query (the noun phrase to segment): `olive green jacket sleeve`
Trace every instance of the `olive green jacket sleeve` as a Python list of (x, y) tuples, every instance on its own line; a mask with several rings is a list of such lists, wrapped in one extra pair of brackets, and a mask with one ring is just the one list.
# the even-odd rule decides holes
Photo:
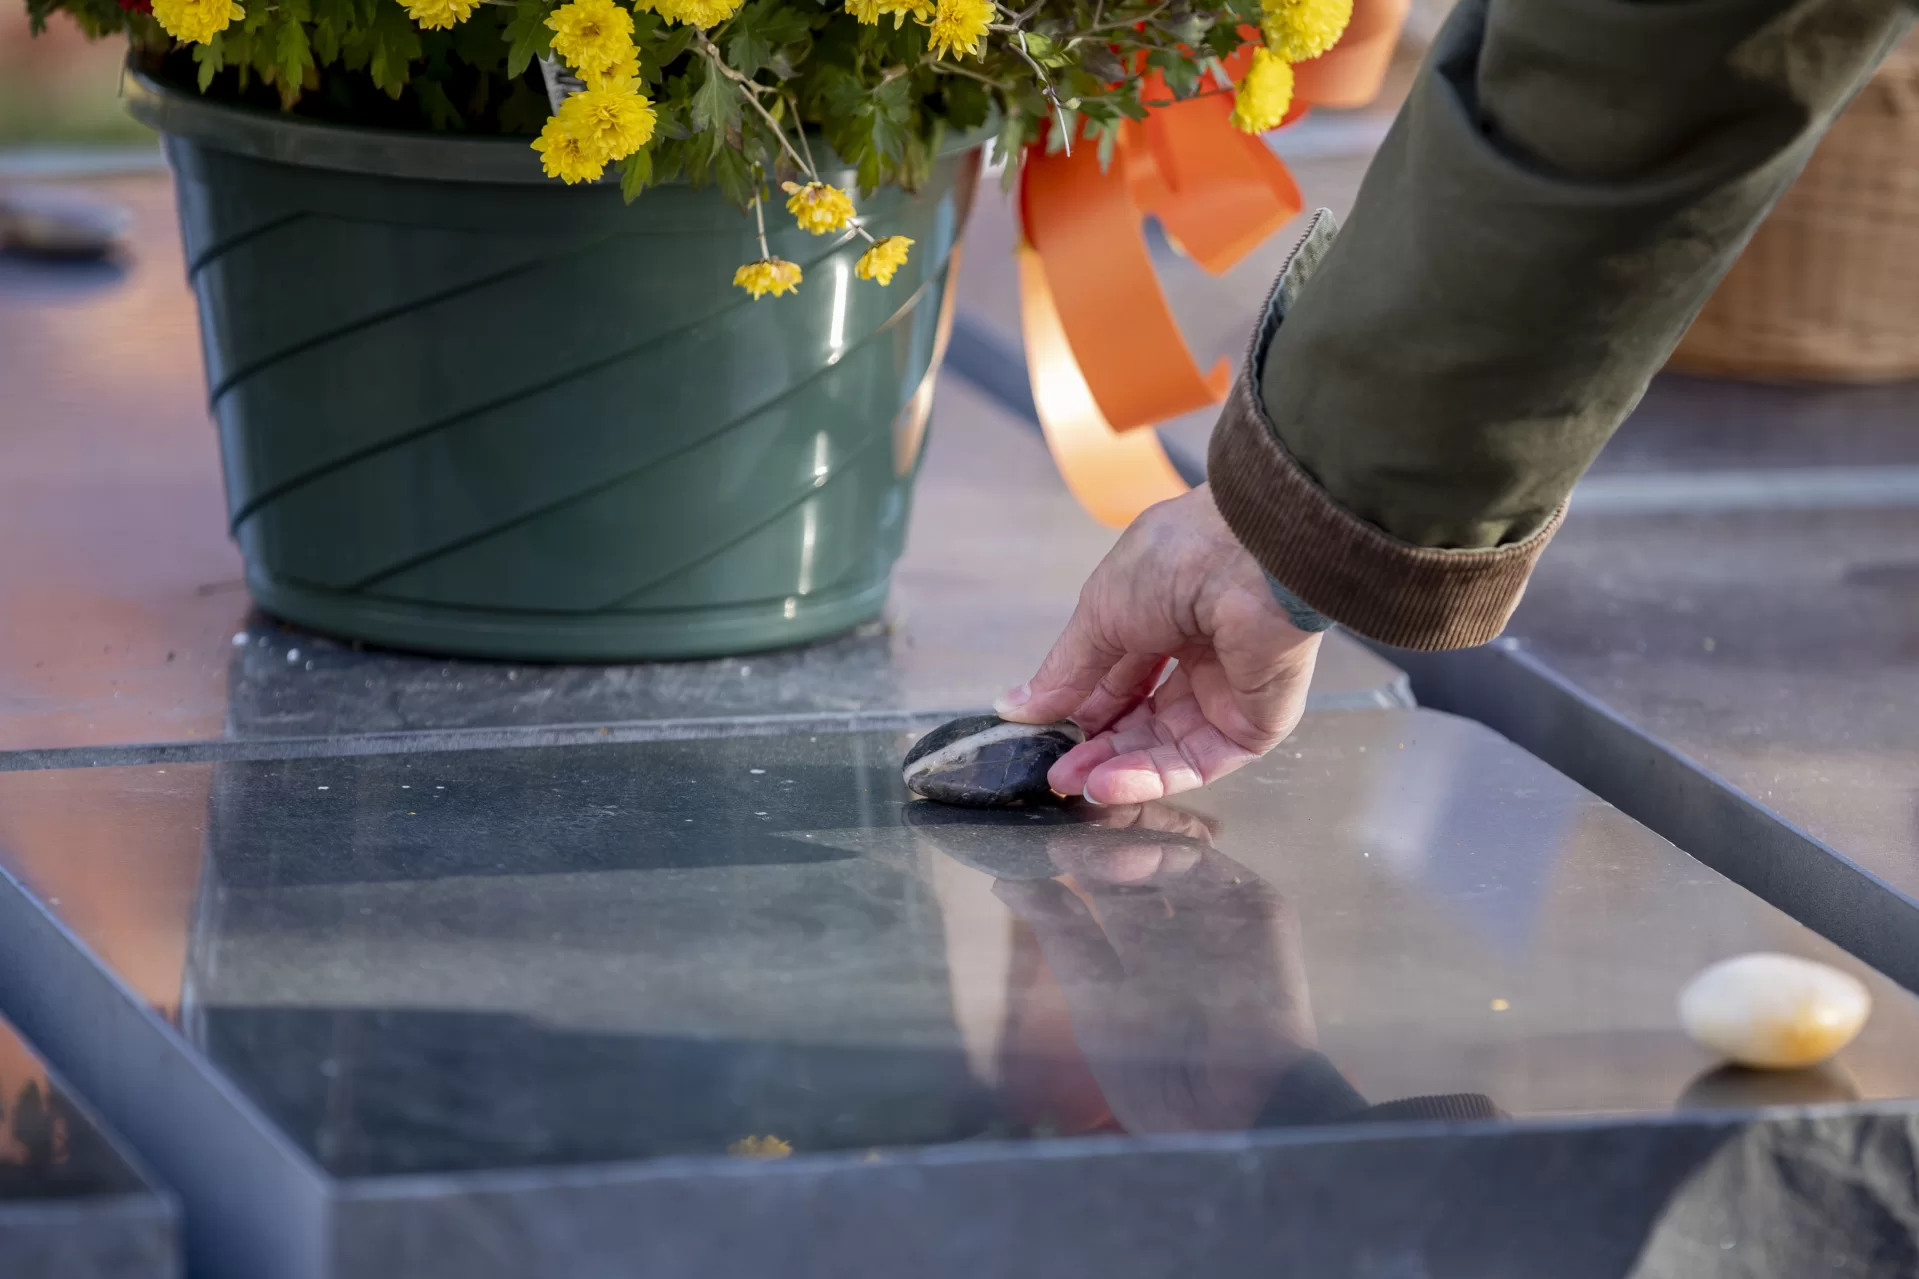
[(1758, 223), (1804, 163), (1825, 128), (1912, 23), (1901, 0), (1462, 0), (1446, 23), (1363, 185), (1353, 212), (1249, 365), (1214, 434), (1209, 467), (1215, 500), (1230, 526), (1276, 580), (1317, 611), (1381, 641), (1421, 649), (1484, 643), (1504, 626), (1575, 482), (1638, 399)]

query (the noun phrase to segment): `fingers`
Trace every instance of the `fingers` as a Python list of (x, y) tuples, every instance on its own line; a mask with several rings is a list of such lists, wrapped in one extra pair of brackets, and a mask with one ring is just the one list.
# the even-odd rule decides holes
[[(1118, 754), (1112, 731), (1108, 731), (1092, 738), (1069, 751), (1053, 764), (1048, 774), (1048, 783), (1051, 789), (1061, 795), (1083, 795), (1087, 780), (1095, 770)], [(1094, 803), (1105, 802), (1095, 798)]]
[(1217, 821), (1161, 802), (1142, 805), (1120, 806), (1100, 815), (1096, 825), (1113, 830), (1136, 829), (1163, 833), (1209, 846), (1215, 842), (1218, 832)]
[(1132, 653), (1103, 639), (1088, 595), (1083, 594), (1079, 605), (1032, 680), (1005, 693), (994, 703), (995, 712), (1006, 720), (1028, 723), (1051, 723), (1067, 718), (1104, 686), (1108, 701), (1122, 698), (1129, 687), (1135, 690), (1134, 699), (1143, 695), (1158, 658)]
[[(1097, 804), (1143, 804), (1204, 786), (1244, 766), (1260, 756), (1227, 735), (1209, 719), (1192, 692), (1190, 679), (1182, 666), (1149, 705), (1122, 720), (1108, 733), (1083, 745), (1057, 763), (1054, 771), (1064, 774), (1052, 784), (1058, 789), (1061, 781), (1077, 783), (1086, 799)], [(1078, 761), (1070, 757), (1085, 752)]]
[(1133, 886), (1155, 883), (1182, 875), (1195, 864), (1203, 848), (1181, 841), (1169, 840), (1165, 843), (1108, 845), (1103, 847), (1065, 846), (1052, 853), (1054, 862), (1080, 882), (1089, 885)]
[(1150, 695), (1172, 663), (1172, 659), (1150, 654), (1132, 654), (1122, 659), (1100, 681), (1082, 703), (1067, 714), (1089, 734), (1098, 734), (1106, 729)]

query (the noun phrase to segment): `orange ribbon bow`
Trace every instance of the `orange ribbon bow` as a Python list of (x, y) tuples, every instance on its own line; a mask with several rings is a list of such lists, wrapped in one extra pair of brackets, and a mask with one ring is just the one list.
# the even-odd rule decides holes
[[(1302, 210), (1293, 176), (1262, 140), (1233, 127), (1231, 95), (1213, 94), (1153, 108), (1142, 122), (1127, 122), (1105, 172), (1091, 146), (1051, 155), (1035, 144), (1024, 161), (1019, 198), (1023, 235), (1018, 251), (1023, 335), (1033, 398), (1053, 458), (1075, 499), (1102, 524), (1121, 528), (1149, 505), (1186, 491), (1154, 432), (1139, 429), (1224, 400), (1233, 374), (1228, 360), (1202, 372), (1165, 301), (1143, 235), (1143, 217), (1156, 216), (1170, 239), (1209, 273), (1222, 274)], [(1338, 43), (1319, 58), (1296, 64), (1292, 122), (1314, 106), (1362, 106), (1378, 93), (1410, 0), (1356, 0), (1352, 19)], [(1155, 72), (1142, 88), (1147, 99), (1172, 97)], [(1225, 65), (1237, 79), (1253, 52), (1250, 44)]]

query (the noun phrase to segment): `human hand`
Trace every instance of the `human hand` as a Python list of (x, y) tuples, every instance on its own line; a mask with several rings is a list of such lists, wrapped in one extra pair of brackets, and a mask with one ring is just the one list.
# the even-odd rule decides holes
[(1126, 1130), (1133, 1133), (1243, 1129), (1252, 1126), (1284, 1071), (1317, 1045), (1295, 915), (1285, 900), (1258, 877), (1211, 848), (1211, 830), (1198, 818), (1161, 804), (1114, 808), (1100, 825), (1165, 832), (1165, 840), (1058, 840), (1048, 849), (1075, 889), (1057, 880), (998, 880), (993, 891), (1030, 928), (1066, 1001), (1074, 1040), (1108, 1107)]
[(1320, 636), (1297, 630), (1273, 596), (1263, 571), (1220, 517), (1206, 485), (1153, 507), (1134, 521), (1085, 583), (1073, 617), (1032, 680), (1001, 697), (994, 710), (1004, 719), (1034, 724), (1071, 718), (1088, 733), (1088, 740), (1062, 757), (1048, 773), (1053, 790), (1101, 804), (1140, 804), (1208, 784), (1267, 753), (1291, 732), (1303, 711)]

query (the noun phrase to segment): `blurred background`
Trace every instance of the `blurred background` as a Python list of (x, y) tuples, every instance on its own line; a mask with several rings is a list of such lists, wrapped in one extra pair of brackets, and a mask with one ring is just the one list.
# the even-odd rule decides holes
[(65, 13), (54, 14), (46, 31), (36, 38), (31, 35), (24, 5), (17, 0), (7, 0), (0, 4), (0, 148), (75, 144), (121, 146), (154, 142), (153, 135), (126, 115), (118, 102), (123, 39), (88, 42)]

